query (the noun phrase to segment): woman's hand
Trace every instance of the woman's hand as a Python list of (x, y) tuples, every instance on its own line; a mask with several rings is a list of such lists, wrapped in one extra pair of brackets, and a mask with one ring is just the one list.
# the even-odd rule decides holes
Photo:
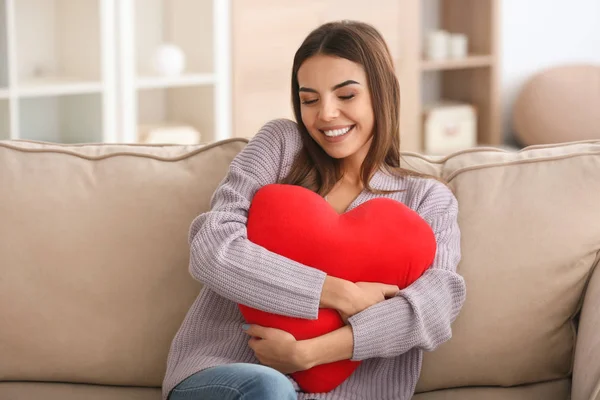
[(307, 353), (292, 334), (279, 329), (264, 327), (257, 325), (250, 325), (250, 327), (244, 332), (253, 337), (248, 342), (250, 347), (254, 352), (261, 364), (268, 366), (284, 374), (288, 374), (294, 372), (308, 369), (311, 367)]
[(347, 324), (348, 318), (388, 298), (394, 297), (400, 291), (399, 286), (373, 282), (357, 282), (347, 287), (347, 299), (345, 302), (345, 306), (339, 308), (338, 311), (344, 322)]

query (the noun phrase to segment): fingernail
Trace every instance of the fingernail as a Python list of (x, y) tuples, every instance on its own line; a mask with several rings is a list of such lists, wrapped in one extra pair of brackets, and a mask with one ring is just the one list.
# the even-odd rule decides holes
[(243, 324), (242, 327), (243, 330), (245, 331), (249, 329), (250, 325), (248, 324)]

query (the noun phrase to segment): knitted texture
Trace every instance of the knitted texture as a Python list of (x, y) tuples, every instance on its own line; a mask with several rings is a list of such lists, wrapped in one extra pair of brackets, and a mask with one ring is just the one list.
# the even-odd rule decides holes
[[(247, 213), (254, 195), (262, 186), (280, 181), (289, 171), (295, 157), (302, 145), (297, 125), (288, 119), (268, 122), (231, 163), (228, 173), (211, 198), (211, 210), (193, 220), (190, 231), (190, 274), (204, 285), (172, 342), (163, 387), (163, 399), (180, 382), (194, 373), (212, 366), (237, 362), (259, 363), (247, 343), (249, 338), (242, 330), (243, 318), (236, 303), (273, 313), (309, 319), (317, 317), (325, 273), (266, 250), (248, 240), (246, 227)], [(374, 189), (403, 191), (382, 195), (362, 191), (347, 209), (350, 210), (375, 197), (388, 197), (401, 202), (417, 212), (432, 227), (437, 243), (437, 252), (432, 266), (416, 281), (393, 298), (377, 304), (348, 319), (354, 338), (353, 360), (365, 360), (358, 369), (341, 385), (329, 393), (298, 393), (298, 400), (319, 399), (344, 400), (404, 400), (412, 397), (421, 369), (423, 351), (432, 351), (452, 336), (451, 326), (464, 302), (466, 292), (463, 278), (455, 272), (460, 259), (460, 232), (457, 221), (458, 209), (456, 198), (446, 186), (433, 179), (394, 177), (380, 169), (369, 182)]]

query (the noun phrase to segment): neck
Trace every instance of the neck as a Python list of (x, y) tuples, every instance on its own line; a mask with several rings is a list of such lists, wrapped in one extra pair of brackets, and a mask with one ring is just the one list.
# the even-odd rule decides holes
[(345, 158), (341, 162), (341, 168), (343, 176), (343, 180), (348, 183), (355, 185), (361, 184), (361, 168), (370, 147), (371, 138), (364, 146), (355, 153)]
[(355, 185), (359, 184), (361, 179), (360, 173), (362, 162), (363, 160), (351, 160), (347, 158), (342, 161), (341, 166), (342, 180), (348, 183)]

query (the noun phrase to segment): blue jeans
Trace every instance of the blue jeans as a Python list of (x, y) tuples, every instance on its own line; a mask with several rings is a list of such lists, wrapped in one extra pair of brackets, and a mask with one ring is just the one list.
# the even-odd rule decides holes
[(236, 363), (208, 368), (189, 377), (177, 385), (170, 393), (168, 400), (297, 400), (297, 395), (292, 384), (285, 375), (271, 368), (256, 364)]

